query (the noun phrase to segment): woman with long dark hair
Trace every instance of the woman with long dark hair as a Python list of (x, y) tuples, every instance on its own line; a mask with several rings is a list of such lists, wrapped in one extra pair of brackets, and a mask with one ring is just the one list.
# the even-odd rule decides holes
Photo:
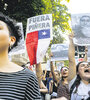
[(61, 71), (61, 78), (59, 84), (58, 84), (57, 97), (64, 97), (68, 99), (69, 100), (70, 99), (69, 86), (68, 78), (69, 68), (67, 67), (62, 67), (60, 73)]
[(80, 61), (76, 67), (76, 72), (77, 74), (76, 79), (71, 87), (70, 92), (71, 96), (71, 100), (85, 100), (89, 98), (90, 100), (90, 67), (88, 63), (84, 61), (81, 62)]
[(83, 61), (78, 63), (76, 67), (75, 60), (75, 56), (74, 58), (75, 52), (73, 41), (73, 35), (72, 35), (68, 38), (70, 39), (69, 52), (69, 86), (70, 90), (71, 100), (86, 100), (90, 99), (90, 93), (89, 95), (90, 91), (90, 66), (87, 61)]
[[(53, 77), (53, 82), (54, 80), (53, 84), (55, 82), (57, 85), (55, 93), (56, 92), (57, 93), (56, 98), (59, 98), (64, 97), (69, 100), (70, 98), (69, 87), (68, 83), (69, 85), (68, 80), (69, 68), (67, 67), (62, 67), (60, 73), (61, 73), (61, 77), (60, 75), (55, 72), (57, 71), (54, 71), (54, 68), (52, 60), (51, 62), (51, 70)], [(54, 88), (55, 88), (55, 87), (54, 86)]]

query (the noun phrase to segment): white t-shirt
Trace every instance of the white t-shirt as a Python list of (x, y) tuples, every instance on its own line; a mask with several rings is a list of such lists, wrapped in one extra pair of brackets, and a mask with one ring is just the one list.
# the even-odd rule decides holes
[[(81, 80), (79, 87), (78, 85), (78, 88), (76, 93), (74, 93), (76, 89), (75, 87), (71, 95), (71, 100), (79, 100), (84, 99), (85, 100), (89, 97), (90, 85), (90, 84), (86, 85), (88, 84), (84, 84)], [(72, 82), (73, 82), (75, 81), (71, 81), (69, 87), (70, 85), (69, 89), (71, 86)]]

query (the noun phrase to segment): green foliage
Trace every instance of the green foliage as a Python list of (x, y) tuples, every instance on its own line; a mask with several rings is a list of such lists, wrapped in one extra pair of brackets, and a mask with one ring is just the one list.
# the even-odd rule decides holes
[(64, 4), (60, 4), (60, 1), (62, 0), (41, 0), (44, 2), (45, 6), (45, 8), (42, 8), (42, 12), (43, 14), (52, 13), (53, 19), (53, 27), (56, 28), (60, 28), (64, 33), (65, 31), (66, 30), (70, 30), (70, 27), (68, 22), (70, 19), (70, 14), (68, 13), (68, 9)]
[(60, 34), (60, 33), (64, 33), (66, 30), (71, 31), (71, 29), (68, 21), (70, 20), (70, 14), (68, 12), (68, 8), (63, 4), (61, 4), (61, 1), (65, 1), (69, 2), (69, 0), (41, 0), (43, 1), (45, 5), (44, 4), (44, 8), (40, 8), (42, 9), (42, 13), (45, 14), (52, 14), (53, 20), (52, 19), (53, 23), (53, 41), (52, 39), (51, 44), (63, 43), (64, 39)]
[(62, 33), (62, 32), (56, 29), (53, 30), (53, 36), (54, 34), (53, 39), (52, 41), (51, 39), (50, 45), (51, 47), (51, 44), (55, 44), (62, 43), (65, 39), (66, 38), (62, 37), (60, 33)]
[(69, 66), (69, 61), (67, 60), (68, 61), (64, 61), (64, 66), (70, 67)]
[[(69, 2), (69, 0), (0, 0), (0, 11), (7, 15), (8, 15), (12, 18), (16, 19), (19, 22), (23, 22), (24, 27), (24, 31), (26, 30), (26, 26), (27, 18), (38, 15), (43, 14), (49, 14), (49, 13), (51, 14), (52, 12), (53, 20), (53, 41), (51, 41), (51, 45), (53, 42), (54, 44), (57, 43), (62, 43), (64, 40), (60, 34), (60, 32), (65, 32), (65, 30), (69, 30), (70, 32), (70, 27), (68, 22), (70, 18), (70, 13), (69, 15), (67, 7), (63, 4), (61, 4), (62, 1), (66, 1)], [(60, 29), (60, 31), (57, 30)], [(5, 5), (6, 4), (8, 5)]]
[[(38, 15), (40, 15), (42, 11), (41, 10), (42, 6), (43, 8), (43, 4), (41, 0), (0, 0), (0, 11), (14, 19), (15, 19), (19, 22), (23, 22), (24, 28), (24, 32), (26, 28), (26, 26), (27, 18)], [(4, 9), (5, 7), (5, 2), (7, 5), (6, 10)]]

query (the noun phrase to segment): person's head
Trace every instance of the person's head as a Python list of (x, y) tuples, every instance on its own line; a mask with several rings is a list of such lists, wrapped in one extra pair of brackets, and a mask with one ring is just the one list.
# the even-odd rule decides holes
[(49, 78), (52, 78), (52, 74), (50, 70), (49, 74)]
[(84, 61), (81, 62), (79, 62), (76, 67), (76, 71), (77, 75), (76, 79), (71, 87), (70, 92), (71, 95), (72, 93), (74, 88), (76, 87), (75, 93), (77, 90), (81, 80), (84, 80), (90, 82), (90, 66), (89, 68), (90, 64)]
[(90, 37), (90, 16), (83, 16), (80, 18), (80, 22), (81, 30), (82, 34), (86, 37)]
[(20, 37), (18, 33), (18, 27), (17, 27), (15, 22), (13, 22), (15, 21), (6, 16), (1, 13), (0, 14), (0, 52), (10, 49), (9, 50), (11, 49), (9, 48), (11, 45), (12, 48), (16, 46), (17, 46), (18, 40), (19, 42)]
[(76, 68), (77, 77), (78, 76), (82, 79), (80, 80), (84, 80), (89, 81), (90, 79), (90, 64), (89, 66), (88, 62), (82, 61), (83, 62), (79, 62), (76, 67)]
[(57, 70), (54, 71), (54, 72), (56, 76), (57, 79), (60, 80), (60, 72)]
[(62, 67), (61, 70), (61, 77), (63, 78), (67, 78), (69, 73), (69, 68), (67, 67)]

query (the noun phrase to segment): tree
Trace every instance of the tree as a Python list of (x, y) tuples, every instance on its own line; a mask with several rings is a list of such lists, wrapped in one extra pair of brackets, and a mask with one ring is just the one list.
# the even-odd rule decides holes
[[(27, 18), (38, 15), (40, 15), (42, 11), (41, 12), (41, 7), (43, 7), (43, 2), (40, 0), (0, 0), (0, 8), (1, 12), (2, 12), (7, 15), (14, 19), (15, 19), (19, 22), (23, 22), (24, 28), (24, 32), (26, 29)], [(7, 8), (5, 5), (7, 4)], [(4, 8), (6, 7), (6, 9)]]
[(62, 42), (66, 39), (63, 37), (62, 36), (60, 33), (63, 33), (61, 31), (57, 29), (53, 29), (54, 37), (53, 35), (53, 40), (51, 40), (50, 44), (50, 48), (52, 43), (53, 44), (64, 43)]
[[(62, 36), (61, 37), (60, 32), (64, 33), (66, 30), (71, 31), (71, 29), (68, 21), (70, 20), (70, 14), (68, 12), (68, 8), (63, 4), (61, 4), (61, 1), (66, 1), (64, 0), (41, 0), (43, 1), (45, 5), (44, 4), (44, 8), (42, 8), (42, 10), (43, 14), (52, 13), (53, 19), (53, 36), (54, 34), (53, 41), (52, 40), (51, 44), (59, 43), (62, 43), (64, 41), (64, 37), (63, 39)], [(68, 2), (71, 0), (66, 0)], [(59, 28), (59, 32), (58, 30)]]
[[(54, 44), (57, 43), (62, 43), (64, 40), (60, 34), (60, 32), (66, 32), (64, 31), (69, 30), (70, 32), (70, 27), (68, 22), (70, 19), (70, 13), (69, 15), (67, 7), (63, 4), (61, 4), (62, 1), (66, 1), (69, 2), (69, 0), (0, 0), (0, 11), (7, 15), (8, 15), (12, 18), (17, 20), (19, 22), (23, 22), (24, 28), (24, 33), (26, 29), (26, 26), (27, 18), (38, 15), (43, 14), (45, 14), (52, 13), (53, 19), (53, 32), (54, 38), (53, 36), (53, 41), (51, 41), (51, 45), (53, 42)], [(61, 30), (58, 30), (59, 29)]]

